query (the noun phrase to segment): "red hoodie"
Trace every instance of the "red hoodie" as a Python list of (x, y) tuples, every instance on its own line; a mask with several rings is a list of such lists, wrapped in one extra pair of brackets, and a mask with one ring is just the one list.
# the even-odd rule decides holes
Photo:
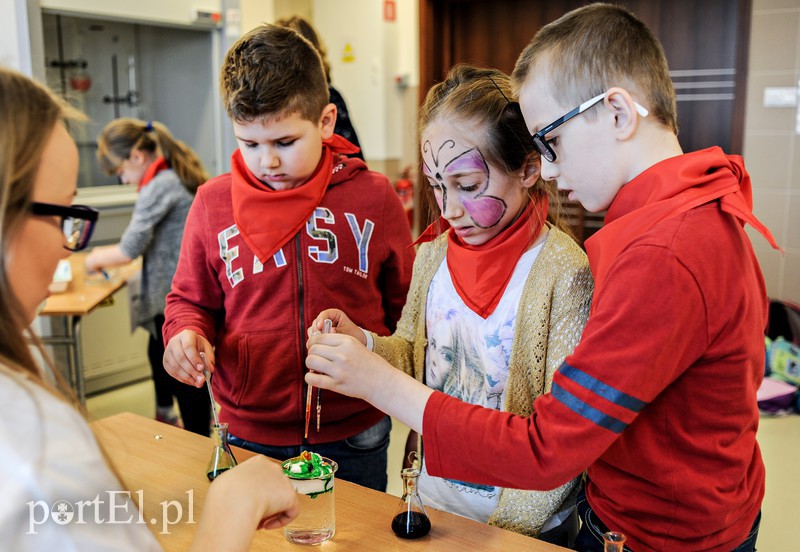
[[(764, 374), (764, 330), (768, 313), (765, 286), (758, 263), (741, 221), (749, 218), (749, 179), (739, 161), (714, 148), (668, 159), (652, 167), (622, 188), (609, 209), (605, 226), (591, 239), (600, 238), (586, 248), (597, 282), (590, 316), (580, 343), (555, 374), (551, 392), (536, 399), (533, 414), (527, 418), (465, 404), (437, 392), (430, 397), (423, 417), (423, 435), (428, 471), (432, 475), (506, 487), (545, 490), (561, 485), (588, 467), (587, 500), (608, 528), (627, 534), (629, 547), (637, 552), (732, 550), (745, 540), (758, 513), (764, 493), (765, 472), (756, 438), (759, 416), (755, 395)], [(670, 215), (653, 220), (651, 206), (679, 197), (690, 200), (687, 210), (669, 209)], [(717, 185), (724, 194), (742, 194), (741, 198), (716, 196), (699, 205), (692, 200)], [(631, 222), (639, 222), (638, 231), (631, 231)], [(620, 223), (629, 225), (619, 234)]]
[[(215, 347), (214, 393), (221, 407), (221, 421), (229, 423), (231, 433), (246, 440), (269, 445), (287, 446), (303, 444), (306, 386), (304, 381), (306, 330), (319, 312), (327, 308), (340, 308), (357, 324), (383, 335), (392, 334), (406, 299), (414, 256), (411, 234), (402, 205), (389, 181), (382, 175), (369, 171), (361, 160), (341, 157), (334, 164), (332, 179), (313, 216), (301, 231), (262, 265), (242, 237), (233, 219), (230, 172), (215, 178), (199, 188), (187, 219), (178, 266), (167, 301), (164, 330), (165, 343), (182, 330), (191, 329), (206, 337)], [(383, 414), (365, 402), (330, 392), (323, 393), (320, 433), (312, 422), (307, 441), (311, 443), (331, 442), (357, 434), (378, 422)]]

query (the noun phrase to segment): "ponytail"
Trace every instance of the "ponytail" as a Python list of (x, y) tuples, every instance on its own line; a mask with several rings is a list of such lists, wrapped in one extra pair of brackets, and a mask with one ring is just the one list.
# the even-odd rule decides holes
[(197, 188), (209, 179), (208, 175), (196, 153), (182, 141), (174, 137), (164, 125), (155, 121), (150, 123), (160, 153), (175, 172), (185, 187), (193, 196), (196, 192)]
[(129, 118), (121, 118), (110, 122), (103, 130), (98, 139), (97, 157), (101, 168), (108, 174), (115, 174), (123, 160), (127, 159), (134, 149), (147, 152), (153, 155), (163, 156), (169, 166), (176, 174), (186, 189), (194, 196), (199, 186), (208, 180), (208, 175), (196, 153), (183, 142), (172, 135), (166, 126), (156, 121), (145, 121)]

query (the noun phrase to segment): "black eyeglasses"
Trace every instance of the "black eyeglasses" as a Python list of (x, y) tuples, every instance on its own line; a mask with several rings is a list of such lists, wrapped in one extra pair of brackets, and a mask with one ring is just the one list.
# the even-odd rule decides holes
[[(535, 147), (542, 157), (550, 162), (554, 162), (557, 157), (549, 142), (545, 137), (546, 135), (572, 118), (586, 111), (590, 108), (604, 99), (607, 94), (603, 93), (583, 103), (544, 128), (532, 135), (532, 139)], [(649, 113), (647, 109), (635, 102), (634, 103), (636, 110), (642, 117), (646, 117)]]
[(61, 228), (65, 238), (64, 248), (73, 251), (83, 250), (88, 244), (99, 214), (97, 210), (84, 205), (75, 205), (69, 206), (46, 203), (32, 202), (30, 209), (31, 213), (38, 216), (57, 216), (61, 218)]

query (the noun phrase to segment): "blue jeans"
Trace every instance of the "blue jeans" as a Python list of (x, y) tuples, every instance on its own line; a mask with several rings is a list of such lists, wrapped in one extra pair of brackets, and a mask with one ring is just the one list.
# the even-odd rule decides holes
[(392, 424), (390, 418), (386, 416), (373, 426), (360, 433), (336, 442), (293, 446), (270, 446), (244, 440), (233, 435), (229, 435), (229, 444), (236, 446), (280, 460), (296, 457), (304, 450), (310, 450), (337, 462), (338, 468), (335, 477), (383, 492), (385, 492), (387, 483), (387, 452)]
[[(603, 534), (608, 531), (607, 527), (602, 523), (589, 505), (584, 493), (582, 492), (578, 499), (577, 507), (582, 524), (574, 545), (574, 550), (582, 552), (604, 552)], [(749, 534), (743, 543), (742, 543), (731, 552), (754, 552), (760, 524), (761, 512), (759, 512)], [(631, 552), (631, 550), (625, 545), (624, 552)]]

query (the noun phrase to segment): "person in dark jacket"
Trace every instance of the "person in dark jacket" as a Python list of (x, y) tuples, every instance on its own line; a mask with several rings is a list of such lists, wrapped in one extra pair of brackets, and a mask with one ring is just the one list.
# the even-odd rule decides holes
[[(319, 53), (322, 59), (330, 95), (330, 100), (337, 108), (337, 119), (333, 132), (345, 138), (356, 146), (361, 147), (356, 131), (352, 123), (344, 97), (331, 83), (331, 72), (326, 50), (313, 26), (305, 19), (299, 16), (295, 16), (278, 20), (275, 24), (293, 29), (312, 43)], [(364, 160), (363, 149), (351, 155)]]

